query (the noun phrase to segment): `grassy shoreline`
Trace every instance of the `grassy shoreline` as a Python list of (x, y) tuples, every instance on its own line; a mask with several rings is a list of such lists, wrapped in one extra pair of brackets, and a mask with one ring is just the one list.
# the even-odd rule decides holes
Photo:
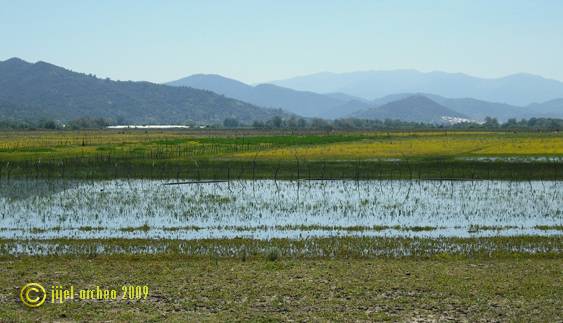
[(84, 256), (92, 258), (107, 256), (121, 256), (126, 255), (139, 256), (152, 255), (172, 257), (192, 258), (276, 259), (371, 259), (378, 258), (391, 259), (395, 258), (406, 259), (485, 259), (504, 258), (511, 259), (523, 257), (552, 258), (560, 258), (563, 247), (561, 236), (501, 236), (466, 238), (447, 237), (437, 238), (405, 237), (337, 237), (298, 239), (289, 239), (285, 238), (265, 240), (242, 238), (222, 239), (174, 240), (146, 239), (86, 239), (13, 240), (5, 239), (0, 240), (0, 258), (8, 259), (31, 255), (56, 256)]
[[(563, 263), (560, 259), (540, 259), (530, 256), (512, 259), (322, 259), (265, 261), (261, 260), (172, 258), (156, 256), (116, 256), (91, 259), (82, 257), (31, 257), (0, 259), (0, 318), (5, 322), (58, 321), (141, 321), (154, 322), (164, 320), (175, 322), (190, 321), (283, 321), (291, 320), (329, 321), (506, 321), (551, 322), (560, 320), (563, 303), (563, 284), (561, 278)], [(150, 291), (147, 300), (84, 301), (80, 300), (58, 304), (45, 303), (42, 307), (33, 309), (24, 307), (17, 298), (20, 286), (32, 281), (46, 285), (59, 284), (67, 288), (71, 285), (78, 289), (99, 287), (119, 290), (122, 285), (149, 285)]]

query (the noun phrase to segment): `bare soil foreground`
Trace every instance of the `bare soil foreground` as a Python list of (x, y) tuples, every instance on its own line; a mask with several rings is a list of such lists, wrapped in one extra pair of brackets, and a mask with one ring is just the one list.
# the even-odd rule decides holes
[[(417, 322), (444, 321), (491, 321), (554, 322), (562, 320), (563, 296), (563, 262), (560, 257), (546, 258), (531, 255), (508, 258), (474, 259), (298, 259), (245, 259), (204, 257), (198, 258), (158, 256), (42, 257), (5, 258), (0, 261), (0, 322), (51, 321), (223, 321), (413, 321)], [(118, 289), (118, 299), (106, 301), (80, 300), (68, 301), (62, 304), (52, 304), (49, 296), (44, 304), (37, 308), (27, 308), (18, 299), (19, 288), (31, 281), (42, 283), (48, 290), (52, 285), (61, 284), (66, 288), (72, 284), (76, 290), (99, 287)], [(121, 300), (120, 285), (149, 285), (150, 291), (147, 299), (129, 301)]]

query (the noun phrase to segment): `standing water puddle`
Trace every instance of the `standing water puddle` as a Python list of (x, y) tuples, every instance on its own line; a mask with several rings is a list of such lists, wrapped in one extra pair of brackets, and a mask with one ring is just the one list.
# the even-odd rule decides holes
[(162, 185), (169, 181), (154, 180), (70, 181), (20, 180), (0, 183), (0, 239), (37, 239), (68, 238), (83, 239), (106, 238), (187, 239), (246, 237), (259, 239), (340, 236), (373, 236), (452, 237), (518, 235), (561, 235), (563, 220), (563, 181), (427, 181), (407, 180), (369, 181), (240, 181)]

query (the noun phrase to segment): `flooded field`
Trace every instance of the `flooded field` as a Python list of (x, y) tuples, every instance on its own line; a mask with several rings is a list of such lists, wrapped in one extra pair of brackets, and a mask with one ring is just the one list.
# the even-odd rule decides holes
[(0, 182), (0, 239), (95, 239), (112, 238), (145, 239), (177, 239), (181, 240), (237, 238), (268, 239), (279, 238), (300, 239), (322, 237), (419, 237), (424, 238), (514, 236), (522, 235), (543, 236), (560, 236), (563, 232), (563, 181), (427, 181), (405, 180), (361, 181), (279, 181), (265, 180), (249, 181), (173, 183), (160, 180), (58, 181), (35, 180), (15, 180)]

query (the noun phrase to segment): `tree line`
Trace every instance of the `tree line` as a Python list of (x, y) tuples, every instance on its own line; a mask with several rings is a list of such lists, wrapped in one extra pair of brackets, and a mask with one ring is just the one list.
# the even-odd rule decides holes
[[(401, 130), (448, 129), (503, 130), (531, 130), (558, 131), (563, 130), (563, 119), (549, 118), (509, 119), (505, 122), (499, 122), (496, 118), (486, 117), (483, 123), (465, 122), (453, 124), (435, 124), (386, 119), (388, 120), (376, 120), (349, 118), (330, 120), (318, 118), (305, 118), (295, 117), (283, 118), (276, 116), (266, 121), (255, 121), (250, 124), (244, 123), (234, 118), (225, 118), (222, 124), (213, 124), (205, 125), (209, 128), (220, 128), (229, 129), (240, 128), (255, 129), (322, 130), (328, 131), (335, 130)], [(47, 129), (56, 130), (101, 129), (112, 125), (125, 124), (123, 120), (115, 121), (105, 118), (98, 118), (84, 117), (65, 122), (52, 119), (43, 119), (35, 121), (26, 120), (0, 119), (0, 129)], [(186, 125), (198, 126), (191, 122), (187, 122)]]
[(115, 123), (109, 119), (84, 117), (72, 120), (68, 122), (64, 123), (61, 121), (53, 119), (27, 120), (0, 120), (0, 129), (19, 129), (26, 130), (37, 129), (58, 130), (69, 129), (73, 130), (84, 129), (99, 129), (107, 127)]
[(474, 129), (497, 130), (543, 130), (556, 131), (563, 130), (563, 119), (550, 118), (510, 119), (503, 123), (499, 122), (496, 118), (487, 117), (483, 122), (464, 122), (453, 124), (436, 124), (417, 122), (412, 122), (388, 119), (384, 120), (376, 120), (352, 118), (347, 118), (332, 120), (317, 118), (308, 119), (293, 117), (286, 119), (279, 117), (275, 117), (266, 121), (256, 121), (251, 125), (245, 125), (232, 118), (224, 119), (223, 128), (235, 128), (246, 127), (260, 129), (304, 129), (327, 130), (392, 130), (441, 129), (445, 128), (450, 129)]

